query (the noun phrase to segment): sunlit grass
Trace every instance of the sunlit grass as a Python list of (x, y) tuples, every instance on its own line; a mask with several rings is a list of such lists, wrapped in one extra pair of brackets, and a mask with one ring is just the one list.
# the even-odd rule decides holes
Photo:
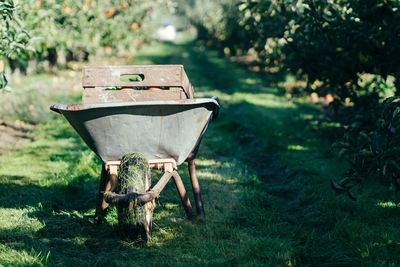
[[(151, 241), (147, 244), (126, 240), (119, 235), (116, 208), (111, 207), (104, 224), (97, 228), (92, 221), (100, 171), (100, 161), (84, 144), (63, 117), (54, 115), (38, 120), (36, 128), (29, 134), (34, 141), (15, 148), (10, 148), (0, 156), (0, 237), (0, 265), (54, 265), (77, 266), (85, 265), (178, 266), (285, 266), (360, 265), (395, 266), (399, 264), (400, 244), (400, 232), (397, 227), (400, 211), (397, 204), (389, 200), (385, 192), (363, 191), (356, 202), (334, 194), (329, 185), (329, 180), (341, 177), (345, 164), (336, 160), (330, 149), (330, 143), (316, 131), (337, 129), (338, 124), (319, 122), (320, 109), (302, 100), (288, 100), (273, 84), (286, 81), (293, 83), (293, 77), (261, 75), (233, 65), (213, 51), (183, 41), (176, 44), (153, 44), (132, 57), (134, 64), (183, 64), (195, 89), (196, 97), (218, 96), (221, 104), (221, 115), (212, 122), (204, 137), (196, 163), (205, 209), (206, 216), (190, 222), (186, 218), (174, 185), (171, 181), (157, 200)], [(37, 92), (35, 88), (44, 88), (43, 110), (56, 101), (79, 102), (81, 89), (72, 90), (71, 86), (79, 81), (79, 76), (67, 71), (56, 77), (42, 74), (24, 78), (21, 88), (29, 84), (33, 89), (29, 94)], [(189, 178), (184, 164), (179, 169), (189, 196), (193, 200)], [(59, 87), (60, 98), (46, 93)], [(153, 185), (161, 174), (153, 171)]]
[(309, 148), (299, 145), (290, 145), (286, 148), (289, 150), (304, 151), (310, 150), (309, 149)]
[(386, 202), (379, 202), (378, 201), (377, 206), (384, 208), (400, 208), (400, 204), (397, 204), (392, 201), (388, 201)]

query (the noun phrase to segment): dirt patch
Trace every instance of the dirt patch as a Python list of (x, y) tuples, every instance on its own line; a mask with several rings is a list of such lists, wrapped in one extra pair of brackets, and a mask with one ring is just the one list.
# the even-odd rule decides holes
[(18, 125), (7, 123), (3, 121), (0, 121), (0, 154), (2, 154), (5, 149), (14, 147), (17, 145), (28, 142), (32, 140), (32, 138), (27, 135), (27, 132), (33, 129), (33, 125), (24, 124)]

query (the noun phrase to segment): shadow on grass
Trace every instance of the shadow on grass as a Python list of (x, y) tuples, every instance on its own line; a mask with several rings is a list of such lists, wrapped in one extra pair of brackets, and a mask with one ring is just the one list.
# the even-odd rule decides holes
[[(205, 205), (206, 217), (192, 222), (187, 221), (174, 185), (170, 183), (162, 193), (155, 211), (154, 239), (148, 246), (138, 243), (127, 242), (120, 238), (116, 222), (115, 209), (111, 209), (110, 221), (97, 228), (91, 221), (94, 211), (100, 161), (89, 156), (88, 150), (73, 129), (61, 119), (56, 119), (37, 133), (43, 139), (37, 141), (34, 146), (22, 148), (13, 152), (21, 156), (26, 155), (40, 162), (49, 161), (53, 164), (67, 162), (67, 166), (61, 165), (54, 172), (48, 171), (39, 179), (53, 181), (45, 187), (38, 182), (29, 182), (30, 177), (19, 175), (0, 177), (0, 190), (7, 193), (0, 197), (0, 207), (22, 209), (33, 206), (28, 212), (29, 218), (37, 219), (43, 225), (34, 230), (18, 225), (14, 228), (0, 229), (0, 243), (19, 251), (51, 251), (50, 264), (73, 265), (115, 265), (119, 264), (144, 265), (205, 265), (282, 265), (295, 262), (301, 265), (338, 264), (359, 265), (362, 260), (361, 251), (366, 244), (349, 241), (351, 234), (341, 225), (359, 227), (362, 223), (352, 224), (346, 223), (346, 218), (357, 219), (358, 215), (353, 213), (354, 205), (340, 202), (344, 210), (339, 212), (328, 182), (330, 177), (338, 173), (341, 166), (334, 162), (330, 162), (329, 148), (314, 131), (308, 118), (313, 118), (319, 111), (310, 105), (298, 103), (287, 105), (280, 100), (276, 106), (269, 106), (259, 100), (262, 94), (279, 94), (278, 90), (271, 87), (282, 79), (281, 74), (262, 76), (233, 66), (224, 59), (216, 57), (216, 52), (204, 50), (193, 44), (165, 44), (161, 55), (143, 55), (135, 58), (135, 64), (148, 59), (155, 64), (183, 64), (192, 83), (203, 93), (223, 92), (222, 108), (219, 119), (212, 122), (200, 148), (198, 172)], [(193, 200), (185, 165), (180, 168), (189, 197)], [(285, 164), (278, 155), (290, 157), (296, 166)], [(391, 252), (384, 257), (388, 260), (398, 250), (398, 246), (392, 246)], [(376, 222), (365, 218), (364, 227), (373, 227)], [(387, 248), (383, 241), (376, 241), (376, 247)], [(366, 212), (366, 207), (361, 207), (359, 212)], [(65, 181), (53, 182), (64, 177)]]
[[(115, 222), (106, 223), (100, 226), (96, 226), (91, 222), (94, 210), (96, 185), (91, 181), (89, 185), (83, 185), (76, 179), (63, 186), (57, 185), (46, 187), (30, 184), (12, 184), (16, 181), (30, 179), (22, 176), (8, 177), (1, 176), (1, 180), (7, 178), (8, 182), (0, 185), (0, 188), (13, 193), (6, 197), (2, 196), (2, 208), (29, 209), (24, 212), (28, 218), (38, 220), (42, 226), (37, 229), (33, 229), (22, 224), (6, 229), (0, 229), (0, 239), (1, 243), (17, 251), (29, 253), (33, 249), (44, 252), (51, 251), (49, 262), (53, 264), (80, 265), (96, 265), (115, 264), (122, 260), (137, 262), (144, 264), (163, 262), (169, 264), (190, 257), (191, 253), (185, 253), (177, 258), (171, 253), (173, 248), (180, 249), (181, 245), (177, 243), (189, 238), (191, 229), (199, 225), (198, 221), (192, 223), (187, 221), (174, 185), (169, 183), (157, 202), (156, 217), (154, 228), (154, 233), (159, 240), (148, 248), (142, 243), (127, 241), (121, 235)], [(170, 228), (174, 229), (173, 236), (165, 235), (165, 231)], [(191, 258), (192, 264), (199, 264), (203, 262), (201, 259)], [(186, 185), (188, 185), (188, 175), (183, 175)], [(148, 259), (149, 253), (152, 255), (153, 259)], [(75, 188), (72, 192), (69, 188)], [(165, 248), (169, 252), (164, 252)]]

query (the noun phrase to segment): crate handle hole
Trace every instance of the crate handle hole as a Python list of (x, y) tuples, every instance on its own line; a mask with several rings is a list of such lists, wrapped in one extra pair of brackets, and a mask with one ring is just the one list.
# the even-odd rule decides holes
[(143, 74), (121, 74), (120, 77), (120, 81), (123, 82), (139, 82), (143, 81), (145, 77), (144, 76)]

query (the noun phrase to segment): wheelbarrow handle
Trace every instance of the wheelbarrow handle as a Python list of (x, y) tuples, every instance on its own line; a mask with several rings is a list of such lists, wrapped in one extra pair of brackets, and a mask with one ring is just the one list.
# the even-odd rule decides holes
[(194, 218), (192, 208), (181, 178), (177, 172), (173, 171), (174, 172), (166, 172), (160, 179), (157, 183), (150, 191), (146, 193), (142, 193), (132, 192), (125, 194), (118, 194), (108, 191), (104, 193), (104, 198), (107, 203), (127, 203), (134, 200), (137, 204), (144, 204), (153, 200), (158, 197), (170, 179), (173, 177), (179, 194), (184, 208), (187, 216), (190, 220)]
[(142, 194), (134, 192), (129, 193), (125, 194), (119, 194), (113, 193), (109, 191), (104, 194), (105, 201), (110, 204), (123, 203), (127, 203), (134, 200), (137, 204), (144, 204), (151, 201), (155, 199), (155, 195), (151, 192)]
[(108, 191), (104, 193), (104, 198), (106, 202), (110, 204), (112, 203), (125, 202), (129, 202), (134, 200), (139, 204), (143, 204), (151, 201), (158, 197), (168, 182), (175, 172), (166, 172), (160, 179), (157, 183), (150, 191), (146, 193), (142, 193), (132, 192), (125, 194), (117, 194), (111, 191), (114, 191), (112, 190)]

